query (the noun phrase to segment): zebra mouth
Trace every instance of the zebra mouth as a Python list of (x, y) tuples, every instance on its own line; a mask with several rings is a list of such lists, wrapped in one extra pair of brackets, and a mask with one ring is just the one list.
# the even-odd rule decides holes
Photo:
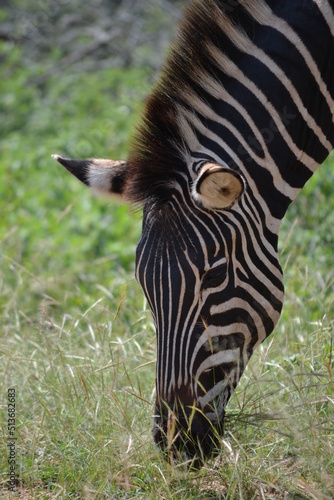
[(216, 455), (220, 452), (220, 440), (223, 435), (223, 415), (219, 422), (213, 421), (206, 416), (203, 412), (192, 408), (183, 408), (177, 412), (160, 408), (156, 412), (152, 432), (154, 440), (160, 449), (164, 452), (166, 460), (180, 464), (182, 463), (193, 468), (198, 468), (202, 466), (206, 460)]

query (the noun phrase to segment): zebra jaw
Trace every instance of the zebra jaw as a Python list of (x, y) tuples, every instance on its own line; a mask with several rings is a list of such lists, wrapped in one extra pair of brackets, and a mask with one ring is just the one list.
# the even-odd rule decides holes
[(202, 167), (196, 180), (193, 185), (192, 194), (195, 200), (201, 204), (205, 208), (210, 210), (230, 208), (240, 197), (244, 190), (245, 182), (241, 176), (235, 171), (226, 166), (213, 163), (205, 163)]
[(64, 158), (56, 154), (52, 155), (52, 157), (65, 167), (69, 172), (94, 191), (98, 192), (99, 194), (118, 195), (122, 196), (125, 185), (125, 175), (127, 164), (127, 162), (123, 161), (104, 159), (87, 159), (81, 160), (66, 158)]

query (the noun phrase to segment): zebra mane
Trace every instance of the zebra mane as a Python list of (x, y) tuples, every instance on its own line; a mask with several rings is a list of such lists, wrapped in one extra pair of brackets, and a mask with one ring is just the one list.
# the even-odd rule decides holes
[[(180, 121), (180, 111), (185, 109), (192, 113), (191, 99), (184, 100), (184, 90), (189, 88), (189, 94), (205, 101), (205, 92), (198, 82), (203, 74), (210, 74), (214, 77), (214, 66), (207, 48), (207, 42), (213, 43), (218, 49), (228, 54), (235, 49), (228, 41), (228, 27), (231, 23), (238, 24), (239, 15), (243, 13), (244, 23), (251, 20), (240, 5), (240, 0), (194, 0), (185, 10), (176, 40), (165, 63), (159, 80), (147, 100), (142, 120), (134, 136), (128, 159), (126, 197), (133, 202), (141, 203), (151, 200), (158, 204), (166, 202), (170, 195), (170, 188), (181, 175), (189, 175), (186, 160), (187, 153), (192, 149)], [(252, 0), (254, 5), (263, 7), (264, 3), (260, 0)], [(249, 0), (242, 0), (244, 4)]]

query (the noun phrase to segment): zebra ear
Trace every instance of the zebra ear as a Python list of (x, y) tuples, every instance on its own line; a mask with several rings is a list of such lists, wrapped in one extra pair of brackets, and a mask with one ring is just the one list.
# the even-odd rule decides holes
[(205, 163), (202, 167), (196, 180), (193, 185), (192, 192), (194, 199), (198, 202), (205, 208), (212, 210), (230, 208), (242, 194), (244, 190), (244, 179), (235, 171), (226, 166), (222, 166), (214, 163)]
[(93, 190), (101, 194), (117, 195), (122, 196), (125, 188), (125, 178), (127, 163), (124, 161), (116, 161), (105, 159), (91, 159), (79, 160), (64, 158), (58, 155), (52, 155), (52, 157), (58, 161), (62, 165), (72, 174), (82, 182)]

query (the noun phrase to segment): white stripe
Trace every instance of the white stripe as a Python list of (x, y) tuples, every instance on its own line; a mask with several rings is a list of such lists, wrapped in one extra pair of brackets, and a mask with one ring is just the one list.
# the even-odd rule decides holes
[(209, 326), (208, 329), (203, 330), (202, 334), (199, 337), (191, 357), (190, 367), (190, 371), (193, 372), (194, 363), (196, 362), (196, 358), (200, 349), (202, 349), (204, 345), (210, 344), (209, 335), (211, 340), (215, 338), (224, 337), (228, 338), (231, 335), (233, 335), (237, 332), (243, 334), (245, 339), (245, 344), (247, 347), (252, 340), (252, 336), (248, 325), (244, 323), (235, 322), (225, 326)]
[[(180, 379), (182, 383), (182, 365), (181, 350), (179, 345), (177, 345), (178, 334), (179, 332), (182, 314), (184, 308), (183, 304), (187, 289), (186, 284), (186, 279), (183, 271), (179, 261), (177, 261), (178, 267), (181, 277), (180, 297), (179, 297), (176, 323), (174, 332), (170, 332), (173, 336), (173, 345), (171, 361), (172, 365), (171, 370), (171, 378), (169, 382), (168, 391), (169, 395), (175, 387), (177, 383), (180, 388)], [(175, 361), (178, 356), (179, 358), (179, 370), (178, 374), (175, 373), (175, 369), (176, 363)], [(170, 307), (175, 307), (175, 297), (173, 297)], [(167, 374), (168, 370), (166, 368), (166, 389), (167, 387)]]
[[(215, 398), (218, 396), (222, 395), (223, 392), (225, 388), (229, 385), (230, 385), (230, 380), (228, 379), (224, 379), (218, 383), (212, 388), (208, 391), (207, 391), (205, 395), (200, 397), (197, 399), (197, 403), (203, 408)], [(234, 368), (231, 372), (232, 377), (233, 376)]]
[(141, 283), (139, 279), (139, 270), (142, 265), (142, 262), (143, 256), (146, 251), (146, 247), (151, 246), (149, 254), (151, 254), (152, 250), (152, 244), (150, 236), (150, 229), (147, 234), (145, 244), (142, 250), (139, 258), (137, 264), (137, 276), (136, 276), (138, 281), (141, 285), (149, 303), (152, 313), (155, 324), (156, 324), (156, 320), (155, 313), (158, 310), (155, 308), (155, 304), (152, 301), (149, 293), (148, 292), (147, 283), (147, 279), (146, 279), (148, 274), (147, 271), (149, 259), (147, 259), (143, 273), (144, 281), (144, 283)]
[(199, 381), (200, 377), (206, 370), (222, 366), (220, 365), (236, 362), (238, 362), (240, 358), (240, 348), (234, 349), (228, 349), (209, 355), (200, 365), (196, 372), (195, 377), (195, 381)]
[(320, 11), (324, 18), (324, 19), (328, 26), (330, 30), (333, 37), (334, 37), (334, 16), (333, 11), (331, 7), (328, 2), (329, 1), (319, 0), (315, 0), (315, 2)]
[[(320, 91), (324, 97), (331, 113), (333, 122), (334, 122), (334, 102), (323, 79), (315, 61), (297, 33), (291, 28), (287, 22), (275, 15), (266, 3), (258, 0), (243, 0), (243, 6), (258, 23), (276, 29), (290, 41), (300, 53), (318, 85)], [(327, 9), (322, 9), (323, 13), (327, 15)], [(321, 4), (318, 4), (319, 9)]]

